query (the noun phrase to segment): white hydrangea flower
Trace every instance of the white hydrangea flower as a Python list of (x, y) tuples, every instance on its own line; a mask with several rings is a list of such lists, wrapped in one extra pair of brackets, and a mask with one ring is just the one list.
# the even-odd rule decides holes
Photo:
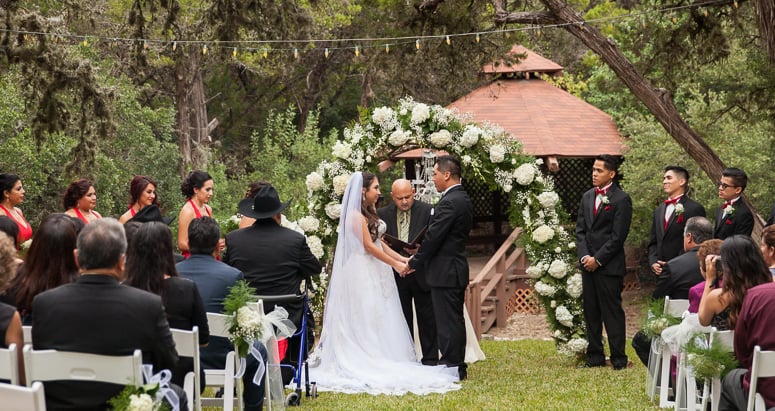
[(548, 209), (553, 209), (559, 201), (559, 197), (556, 192), (551, 191), (547, 191), (540, 194), (537, 198), (542, 207)]
[(554, 251), (554, 252), (559, 254), (562, 251), (560, 247), (559, 246), (555, 248)]
[(552, 308), (556, 308), (557, 304), (557, 301), (555, 300), (551, 300), (550, 303), (550, 307)]
[(503, 145), (497, 144), (490, 147), (489, 153), (491, 162), (495, 163), (499, 163), (503, 161), (506, 153), (506, 149)]
[(320, 223), (318, 219), (312, 216), (306, 216), (301, 218), (298, 222), (299, 227), (305, 232), (313, 232), (318, 230)]
[(567, 288), (566, 290), (571, 297), (576, 298), (580, 298), (583, 290), (582, 285), (582, 277), (580, 273), (576, 273), (568, 278), (567, 283)]
[(149, 394), (144, 393), (142, 394), (131, 394), (129, 398), (129, 404), (126, 411), (153, 411), (154, 407), (153, 400)]
[(568, 244), (568, 248), (571, 249), (575, 249), (576, 245), (575, 242), (569, 242)]
[(399, 129), (394, 131), (390, 134), (388, 139), (388, 143), (396, 147), (401, 146), (407, 142), (411, 136), (411, 132)]
[(334, 177), (333, 181), (333, 185), (334, 193), (338, 196), (343, 195), (351, 176), (342, 174)]
[(514, 187), (510, 184), (505, 184), (503, 187), (503, 191), (506, 193), (509, 193), (512, 189)]
[(376, 124), (383, 127), (387, 124), (391, 123), (393, 118), (395, 118), (395, 112), (391, 108), (383, 106), (375, 109), (372, 115), (372, 121)]
[(564, 305), (561, 305), (556, 308), (555, 313), (555, 318), (563, 325), (567, 327), (573, 327), (573, 315), (569, 311)]
[(451, 133), (447, 129), (443, 129), (436, 132), (432, 133), (429, 137), (430, 142), (437, 147), (446, 147), (449, 143), (451, 141), (452, 137)]
[(467, 165), (471, 163), (472, 159), (469, 155), (463, 155), (461, 159), (462, 159), (463, 164), (465, 164)]
[(461, 137), (460, 142), (461, 145), (466, 148), (469, 148), (475, 145), (479, 139), (479, 135), (483, 132), (479, 127), (472, 125), (467, 125)]
[(253, 330), (260, 326), (260, 317), (258, 312), (252, 309), (248, 306), (244, 306), (239, 308), (237, 312), (237, 322), (240, 328), (248, 330)]
[(534, 279), (538, 279), (539, 278), (543, 275), (543, 271), (541, 265), (539, 264), (537, 265), (532, 265), (527, 268), (526, 271), (530, 278)]
[(306, 176), (306, 185), (308, 190), (313, 192), (319, 190), (325, 185), (323, 177), (317, 172), (312, 172)]
[(309, 248), (311, 252), (315, 257), (319, 259), (323, 257), (324, 252), (324, 248), (321, 239), (315, 235), (307, 237), (307, 243)]
[(519, 166), (514, 172), (514, 176), (517, 182), (522, 185), (526, 186), (530, 184), (534, 181), (535, 177), (535, 170), (533, 166), (526, 163)]
[(330, 202), (332, 203), (328, 203), (325, 207), (325, 211), (327, 216), (332, 219), (335, 220), (339, 219), (341, 215), (341, 211), (342, 207), (340, 203), (336, 202)]
[(332, 156), (342, 159), (348, 159), (352, 152), (352, 147), (346, 143), (341, 141), (337, 141), (334, 145), (332, 149)]
[(532, 237), (534, 241), (538, 242), (539, 244), (543, 244), (550, 240), (554, 237), (554, 230), (550, 227), (546, 225), (541, 225), (533, 231)]
[(423, 122), (427, 120), (430, 116), (430, 110), (427, 104), (421, 103), (417, 103), (412, 110), (411, 121), (412, 124), (418, 124)]
[(586, 352), (588, 345), (588, 340), (581, 338), (576, 338), (570, 340), (566, 345), (568, 349), (573, 353), (581, 353)]
[(534, 286), (535, 291), (539, 294), (546, 297), (550, 297), (554, 295), (557, 291), (555, 287), (549, 284), (547, 284), (541, 281), (537, 281)]
[(566, 275), (567, 271), (567, 265), (564, 261), (555, 259), (552, 262), (547, 272), (553, 277), (558, 279), (562, 279)]

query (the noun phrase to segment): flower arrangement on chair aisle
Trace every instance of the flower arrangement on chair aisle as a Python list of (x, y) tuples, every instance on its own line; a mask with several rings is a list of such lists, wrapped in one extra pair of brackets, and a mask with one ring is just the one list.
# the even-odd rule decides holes
[(236, 346), (239, 357), (246, 357), (250, 349), (252, 342), (261, 340), (263, 332), (263, 325), (260, 313), (256, 310), (254, 305), (249, 303), (255, 303), (255, 289), (251, 288), (245, 280), (239, 280), (231, 288), (229, 293), (224, 301), (224, 313), (232, 316), (229, 328), (232, 343)]
[[(501, 190), (511, 196), (511, 224), (523, 227), (521, 242), (532, 265), (528, 270), (538, 297), (546, 311), (548, 322), (560, 352), (580, 358), (587, 348), (581, 303), (581, 276), (576, 267), (575, 241), (564, 227), (569, 223), (551, 178), (543, 175), (540, 170), (543, 161), (521, 153), (521, 143), (498, 127), (488, 124), (476, 124), (471, 117), (437, 105), (427, 105), (406, 97), (393, 107), (379, 107), (372, 110), (361, 109), (359, 122), (344, 130), (344, 139), (336, 142), (331, 149), (332, 159), (323, 162), (306, 177), (309, 214), (298, 221), (299, 227), (305, 232), (311, 249), (324, 264), (329, 260), (335, 243), (342, 195), (353, 171), (376, 170), (379, 162), (394, 154), (416, 148), (440, 149), (458, 157), (464, 166), (464, 179), (485, 181), (492, 190)], [(318, 290), (313, 300), (318, 312), (322, 312), (322, 298), (325, 294), (325, 286), (316, 283)]]
[(115, 397), (111, 398), (108, 402), (112, 411), (165, 411), (170, 410), (169, 405), (163, 401), (161, 396), (157, 396), (160, 386), (157, 382), (153, 384), (148, 384), (137, 387), (133, 386), (128, 386)]

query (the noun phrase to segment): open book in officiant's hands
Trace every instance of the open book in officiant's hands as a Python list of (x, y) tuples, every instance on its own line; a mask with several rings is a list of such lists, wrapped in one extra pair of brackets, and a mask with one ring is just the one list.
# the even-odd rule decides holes
[(396, 237), (388, 234), (383, 235), (383, 240), (389, 244), (391, 248), (397, 251), (401, 251), (405, 249), (413, 249), (419, 246), (419, 245), (423, 240), (427, 230), (427, 225), (415, 237), (411, 242), (407, 242), (403, 241)]

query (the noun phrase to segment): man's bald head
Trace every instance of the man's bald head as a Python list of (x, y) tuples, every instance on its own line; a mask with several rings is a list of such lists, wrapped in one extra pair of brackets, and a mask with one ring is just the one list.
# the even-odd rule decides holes
[(392, 184), (391, 193), (391, 197), (393, 201), (400, 210), (407, 211), (413, 206), (415, 191), (408, 179), (398, 179)]

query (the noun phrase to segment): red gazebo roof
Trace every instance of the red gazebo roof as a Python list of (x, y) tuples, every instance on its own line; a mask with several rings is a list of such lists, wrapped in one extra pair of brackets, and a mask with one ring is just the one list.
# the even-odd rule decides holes
[(519, 59), (516, 63), (502, 59), (496, 62), (485, 65), (482, 69), (482, 73), (489, 74), (522, 73), (527, 73), (531, 72), (540, 73), (557, 73), (562, 71), (563, 67), (556, 63), (520, 45), (514, 45), (507, 55), (518, 56), (524, 55), (525, 57)]

